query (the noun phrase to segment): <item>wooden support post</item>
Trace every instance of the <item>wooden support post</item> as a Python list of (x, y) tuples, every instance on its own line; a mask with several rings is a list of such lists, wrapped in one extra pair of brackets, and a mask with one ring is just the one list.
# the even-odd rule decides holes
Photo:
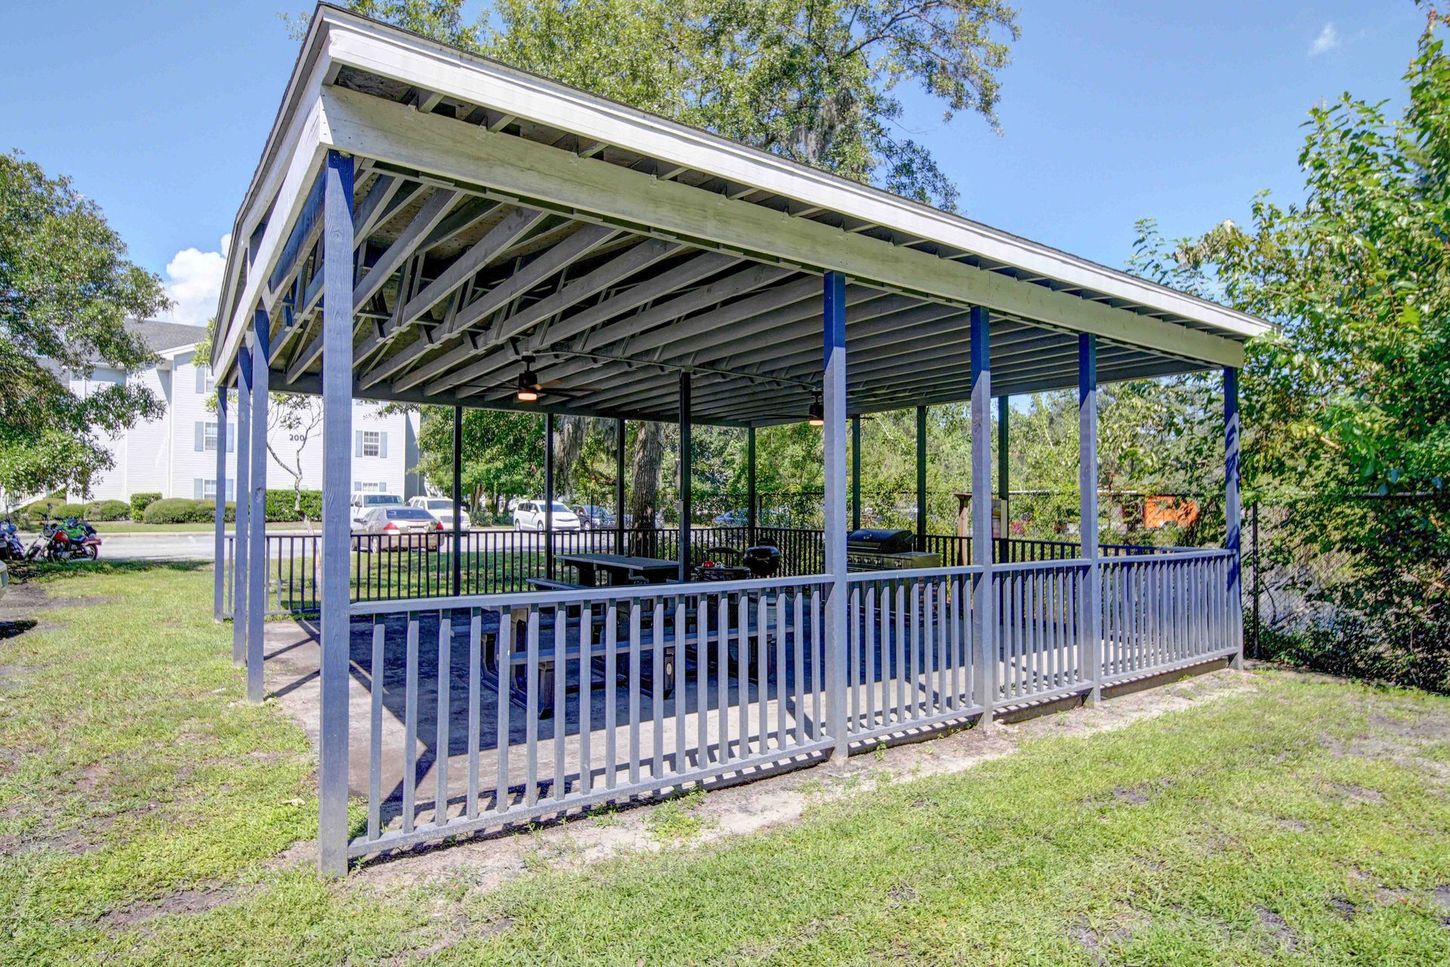
[(851, 516), (851, 527), (852, 531), (861, 529), (861, 416), (857, 414), (851, 418), (852, 435), (851, 444), (851, 503), (852, 507)]
[(251, 350), (244, 340), (238, 352), (236, 385), (238, 394), (236, 464), (236, 496), (232, 569), (233, 659), (238, 666), (245, 661), (247, 640), (248, 533), (249, 503), (246, 499), (250, 469), (251, 415), (251, 391), (252, 375)]
[(683, 582), (689, 579), (691, 565), (692, 477), (693, 454), (692, 449), (691, 379), (689, 371), (679, 373), (679, 500), (680, 514), (678, 548), (679, 580)]
[(1097, 704), (1101, 696), (1102, 662), (1102, 579), (1100, 559), (1098, 490), (1099, 480), (1097, 447), (1098, 421), (1097, 345), (1094, 334), (1079, 334), (1079, 358), (1078, 362), (1080, 463), (1079, 470), (1080, 510), (1080, 538), (1083, 558), (1087, 560), (1085, 601), (1081, 602), (1080, 628), (1084, 639), (1079, 646), (1083, 674), (1092, 684), (1086, 698), (1087, 704)]
[(1010, 563), (1010, 517), (1009, 486), (1010, 482), (1009, 465), (1009, 423), (1010, 415), (1009, 396), (998, 397), (997, 427), (997, 494), (1003, 508), (1000, 539), (997, 554), (997, 560), (1003, 563)]
[(452, 442), (452, 470), (453, 534), (451, 564), (451, 592), (455, 597), (462, 594), (462, 561), (465, 550), (462, 523), (462, 462), (463, 408), (456, 404), (453, 409)]
[(323, 874), (340, 875), (346, 872), (348, 836), (348, 701), (350, 653), (350, 514), (353, 374), (352, 365), (353, 220), (354, 163), (351, 156), (329, 150), (324, 171), (323, 355), (322, 384), (324, 431), (321, 616), (319, 866)]
[(915, 414), (916, 419), (916, 551), (925, 551), (927, 525), (927, 407), (917, 405)]
[[(218, 381), (215, 387), (217, 398), (217, 410), (214, 528), (214, 619), (219, 621), (223, 618), (226, 574), (226, 550), (225, 513), (227, 474), (227, 464), (226, 457), (228, 441), (227, 423), (228, 397), (225, 386)], [(200, 365), (199, 360), (194, 360), (194, 364)]]
[(626, 421), (622, 418), (616, 418), (615, 426), (615, 552), (621, 554), (627, 553), (625, 542), (626, 493), (625, 484)]
[(759, 523), (758, 516), (757, 472), (756, 428), (752, 425), (747, 428), (747, 517), (748, 545), (753, 546), (758, 543), (757, 532)]
[(247, 495), (239, 493), (237, 503), (248, 502), (248, 560), (249, 564), (247, 638), (247, 699), (253, 703), (261, 703), (264, 693), (263, 670), (265, 619), (268, 591), (270, 562), (266, 544), (265, 506), (266, 502), (270, 319), (264, 309), (259, 309), (254, 317), (251, 359), (252, 364), (250, 470)]
[(549, 411), (545, 416), (545, 550), (546, 576), (551, 580), (555, 578), (553, 509), (555, 492), (554, 469), (555, 415)]
[(826, 598), (824, 637), (828, 675), (826, 692), (828, 700), (827, 728), (834, 741), (832, 761), (843, 764), (848, 754), (848, 738), (846, 728), (846, 671), (848, 640), (847, 609), (848, 589), (845, 532), (846, 465), (845, 460), (846, 384), (845, 277), (836, 271), (824, 275), (823, 321), (824, 509), (824, 537), (825, 571), (832, 579)]
[(982, 709), (981, 726), (990, 724), (998, 690), (997, 684), (999, 659), (993, 576), (992, 508), (990, 336), (988, 311), (982, 307), (972, 307), (970, 317), (970, 346), (972, 437), (972, 544), (983, 552), (974, 556), (981, 570), (974, 581), (973, 642), (975, 667), (974, 699)]
[(1241, 577), (1241, 517), (1240, 468), (1241, 434), (1239, 407), (1239, 370), (1230, 367), (1223, 370), (1225, 453), (1225, 503), (1226, 547), (1233, 554), (1228, 567), (1227, 594), (1230, 611), (1228, 626), (1231, 638), (1227, 645), (1238, 650), (1231, 664), (1235, 668), (1243, 668), (1243, 619)]

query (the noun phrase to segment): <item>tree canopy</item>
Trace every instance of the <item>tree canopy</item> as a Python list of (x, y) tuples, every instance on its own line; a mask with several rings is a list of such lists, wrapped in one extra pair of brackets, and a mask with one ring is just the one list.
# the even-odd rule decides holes
[(160, 279), (128, 261), (126, 247), (94, 203), (80, 195), (65, 177), (48, 177), (39, 165), (16, 152), (0, 155), (0, 488), (11, 499), (62, 488), (86, 493), (95, 474), (113, 464), (103, 442), (139, 420), (161, 414), (161, 402), (147, 389), (121, 381), (89, 385), (82, 395), (71, 391), (69, 377), (91, 377), (97, 367), (128, 371), (150, 358), (146, 345), (125, 324), (127, 319), (152, 317), (167, 305)]

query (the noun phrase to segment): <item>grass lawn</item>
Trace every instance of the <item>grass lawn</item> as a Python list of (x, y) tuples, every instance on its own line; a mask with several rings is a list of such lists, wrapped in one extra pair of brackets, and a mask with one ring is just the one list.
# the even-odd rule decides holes
[(0, 964), (243, 962), (639, 963), (1440, 964), (1450, 962), (1450, 699), (1259, 670), (1250, 689), (1108, 732), (1030, 740), (1017, 752), (958, 774), (892, 782), (872, 791), (819, 800), (800, 822), (739, 838), (696, 843), (688, 805), (664, 813), (670, 843), (658, 852), (555, 868), (542, 853), (530, 872), (490, 889), (464, 868), (416, 880), (362, 871), (339, 883), (320, 880), (302, 855), (315, 827), (314, 760), (302, 732), (274, 705), (246, 706), (241, 674), (231, 666), (229, 630), (210, 622), (210, 570), (107, 564), (43, 572), (4, 601), (3, 620), (33, 617), (0, 633)]

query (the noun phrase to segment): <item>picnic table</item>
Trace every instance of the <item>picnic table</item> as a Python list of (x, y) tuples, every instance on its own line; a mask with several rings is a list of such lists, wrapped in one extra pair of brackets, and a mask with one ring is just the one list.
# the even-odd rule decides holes
[(580, 584), (587, 586), (597, 586), (600, 572), (607, 578), (606, 583), (611, 586), (629, 585), (638, 583), (659, 584), (678, 578), (679, 572), (679, 562), (656, 558), (602, 553), (557, 554), (556, 561), (576, 568), (580, 576)]

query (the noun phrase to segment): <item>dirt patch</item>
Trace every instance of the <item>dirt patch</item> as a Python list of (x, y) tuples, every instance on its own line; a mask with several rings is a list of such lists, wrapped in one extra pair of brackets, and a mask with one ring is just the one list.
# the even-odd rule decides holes
[(235, 890), (228, 888), (199, 888), (180, 891), (157, 900), (134, 904), (110, 911), (101, 917), (100, 924), (105, 927), (115, 929), (124, 929), (144, 923), (159, 916), (171, 914), (192, 914), (205, 912), (231, 900), (235, 895)]
[(1257, 919), (1260, 927), (1274, 938), (1282, 948), (1290, 952), (1295, 950), (1297, 942), (1297, 936), (1280, 914), (1263, 906), (1257, 906), (1256, 911)]
[(1376, 790), (1349, 783), (1340, 783), (1336, 782), (1329, 785), (1337, 799), (1354, 804), (1381, 804), (1385, 801), (1383, 794)]
[(1118, 787), (1113, 790), (1113, 796), (1116, 801), (1127, 804), (1138, 805), (1148, 803), (1151, 797), (1144, 786), (1137, 786), (1133, 787)]
[(1338, 915), (1347, 920), (1352, 920), (1358, 912), (1358, 908), (1356, 904), (1344, 897), (1333, 897), (1328, 902), (1329, 907)]
[(888, 896), (892, 902), (898, 905), (904, 905), (913, 903), (920, 898), (917, 890), (909, 883), (905, 881), (899, 881), (888, 890)]

